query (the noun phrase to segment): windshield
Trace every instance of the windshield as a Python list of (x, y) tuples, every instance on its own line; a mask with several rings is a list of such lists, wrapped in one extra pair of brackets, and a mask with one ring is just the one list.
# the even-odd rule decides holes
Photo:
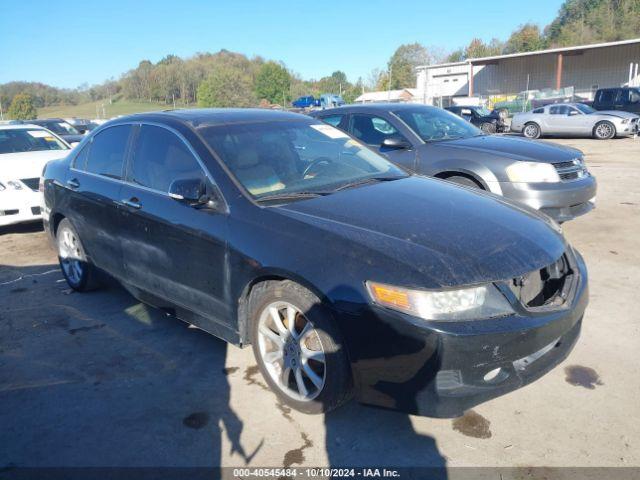
[(39, 129), (0, 129), (0, 154), (27, 152), (33, 151), (54, 150), (67, 150), (68, 148), (65, 144), (55, 137), (49, 132)]
[(482, 116), (487, 116), (491, 115), (491, 111), (485, 107), (476, 107), (475, 109), (478, 114)]
[(281, 196), (299, 194), (325, 194), (366, 180), (404, 178), (407, 174), (377, 154), (357, 142), (341, 131), (329, 125), (294, 121), (201, 127), (197, 130), (231, 171), (233, 175), (255, 199), (259, 199), (274, 195)]
[(47, 122), (42, 125), (50, 130), (60, 135), (64, 135), (68, 134), (79, 135), (79, 131), (72, 126), (66, 122)]
[(434, 108), (425, 107), (408, 110), (400, 110), (393, 113), (407, 124), (420, 138), (426, 142), (430, 142), (466, 138), (482, 135), (484, 134), (479, 129), (463, 119), (445, 110)]
[(594, 112), (596, 112), (596, 110), (589, 106), (584, 104), (576, 104), (575, 107), (583, 113), (586, 114), (590, 114)]

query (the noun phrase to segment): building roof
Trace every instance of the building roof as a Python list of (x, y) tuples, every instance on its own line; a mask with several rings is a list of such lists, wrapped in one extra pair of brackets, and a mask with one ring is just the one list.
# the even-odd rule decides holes
[(413, 97), (417, 95), (417, 90), (413, 88), (404, 88), (406, 89), (391, 90), (368, 92), (364, 93), (355, 99), (356, 102), (382, 102), (392, 100), (398, 100), (408, 96)]
[(517, 53), (469, 59), (461, 62), (446, 63), (434, 65), (430, 65), (415, 67), (419, 70), (424, 69), (438, 68), (463, 65), (466, 64), (481, 64), (492, 63), (501, 60), (520, 57), (534, 56), (541, 55), (559, 53), (579, 53), (586, 50), (634, 44), (640, 44), (640, 38), (619, 41), (577, 46), (556, 48), (526, 52)]

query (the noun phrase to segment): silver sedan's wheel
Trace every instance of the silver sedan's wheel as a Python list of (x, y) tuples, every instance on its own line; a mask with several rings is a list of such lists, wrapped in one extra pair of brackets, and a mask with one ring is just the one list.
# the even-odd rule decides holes
[(529, 123), (524, 126), (523, 133), (523, 135), (528, 138), (535, 139), (539, 138), (541, 133), (540, 128), (537, 124), (533, 123)]
[(72, 230), (68, 228), (64, 228), (59, 231), (58, 248), (58, 252), (61, 266), (66, 277), (70, 284), (78, 286), (81, 282), (85, 273), (84, 270), (84, 263), (82, 260), (82, 252), (78, 238)]
[(318, 333), (296, 306), (284, 301), (276, 301), (266, 306), (260, 314), (258, 329), (258, 350), (267, 371), (271, 379), (286, 396), (301, 402), (307, 402), (316, 398), (324, 388), (326, 376), (325, 354)]
[(612, 138), (616, 134), (615, 126), (611, 123), (607, 121), (604, 121), (597, 123), (594, 129), (594, 135), (597, 139), (604, 140)]

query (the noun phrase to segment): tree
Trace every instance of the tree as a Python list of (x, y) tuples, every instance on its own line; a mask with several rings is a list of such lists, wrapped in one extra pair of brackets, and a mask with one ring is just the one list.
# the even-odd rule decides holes
[(237, 69), (229, 68), (218, 68), (207, 77), (199, 86), (197, 90), (197, 97), (198, 105), (202, 107), (248, 107), (256, 104), (256, 100), (253, 95), (251, 78), (245, 73)]
[(460, 62), (464, 60), (465, 60), (465, 53), (464, 49), (460, 48), (456, 50), (455, 50), (448, 55), (446, 61), (449, 62)]
[(528, 23), (521, 26), (511, 34), (504, 47), (503, 52), (506, 54), (522, 52), (528, 52), (543, 49), (545, 43), (538, 26), (534, 24)]
[(478, 58), (499, 55), (502, 53), (503, 45), (498, 39), (493, 38), (489, 44), (484, 43), (480, 38), (474, 38), (465, 49), (465, 53), (464, 55), (466, 59), (473, 58)]
[(9, 117), (18, 120), (25, 120), (37, 118), (37, 111), (34, 105), (32, 95), (22, 93), (14, 96), (13, 101), (12, 101), (7, 113)]
[(398, 89), (402, 88), (415, 87), (416, 77), (415, 67), (429, 64), (431, 59), (428, 50), (422, 45), (418, 43), (400, 45), (396, 50), (390, 59), (387, 66), (390, 73), (391, 81), (390, 89)]
[(281, 65), (272, 61), (270, 61), (263, 64), (258, 72), (255, 81), (255, 93), (259, 99), (265, 99), (272, 103), (282, 103), (283, 100), (288, 101), (291, 81), (291, 77), (287, 70)]

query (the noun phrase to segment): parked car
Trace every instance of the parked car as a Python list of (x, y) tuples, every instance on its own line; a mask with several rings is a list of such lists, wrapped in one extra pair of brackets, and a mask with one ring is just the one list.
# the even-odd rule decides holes
[(506, 116), (495, 110), (490, 110), (485, 107), (477, 106), (450, 106), (445, 109), (472, 123), (484, 132), (488, 134), (507, 132), (510, 129), (505, 121)]
[(332, 108), (341, 106), (345, 104), (345, 102), (341, 96), (336, 94), (323, 94), (318, 100), (317, 105), (323, 109)]
[(522, 133), (525, 137), (534, 139), (544, 136), (574, 136), (591, 137), (602, 140), (620, 137), (637, 135), (639, 126), (639, 118), (637, 114), (620, 111), (598, 111), (589, 106), (579, 103), (567, 103), (536, 108), (529, 112), (514, 115), (511, 125), (512, 132)]
[(316, 105), (316, 99), (312, 96), (302, 96), (292, 102), (292, 106), (298, 108), (308, 108)]
[(63, 119), (73, 127), (81, 134), (85, 134), (88, 130), (89, 132), (98, 126), (97, 124), (90, 121), (90, 120), (72, 117), (72, 118)]
[(584, 262), (549, 218), (525, 207), (446, 182), (409, 175), (339, 130), (308, 117), (285, 112), (246, 109), (240, 110), (190, 110), (142, 114), (116, 119), (95, 130), (67, 159), (49, 163), (44, 173), (45, 225), (58, 250), (62, 271), (70, 287), (81, 292), (95, 287), (100, 269), (121, 281), (137, 298), (239, 346), (251, 345), (264, 379), (283, 402), (306, 413), (320, 413), (337, 407), (354, 395), (361, 402), (426, 415), (453, 416), (474, 405), (534, 381), (566, 357), (576, 341), (587, 302), (587, 275)]
[(343, 130), (409, 171), (488, 191), (523, 203), (540, 210), (559, 222), (567, 221), (591, 211), (595, 205), (596, 181), (585, 165), (582, 153), (576, 149), (514, 137), (486, 135), (473, 125), (442, 109), (418, 104), (379, 104), (354, 105), (310, 114)]
[(50, 160), (63, 158), (69, 153), (70, 147), (66, 142), (51, 132), (39, 126), (20, 124), (0, 125), (0, 227), (24, 222), (37, 221), (41, 220), (41, 194), (39, 190), (39, 182), (45, 164)]
[(640, 87), (627, 87), (623, 88), (607, 88), (597, 90), (591, 106), (597, 110), (610, 111), (614, 110), (630, 112), (640, 114)]
[(77, 129), (61, 118), (51, 118), (47, 119), (36, 119), (27, 121), (29, 124), (41, 126), (49, 130), (65, 140), (68, 143), (72, 146), (74, 146), (82, 140), (83, 136)]

